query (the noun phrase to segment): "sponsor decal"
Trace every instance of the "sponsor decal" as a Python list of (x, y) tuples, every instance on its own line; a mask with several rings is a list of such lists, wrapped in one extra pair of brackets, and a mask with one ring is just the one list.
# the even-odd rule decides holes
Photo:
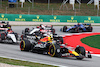
[(36, 16), (36, 19), (32, 19), (32, 21), (37, 22), (43, 22), (43, 19), (40, 19), (40, 16)]
[(71, 20), (67, 20), (67, 22), (77, 23), (77, 20), (74, 20), (74, 17), (72, 15)]
[(54, 19), (50, 19), (50, 22), (60, 22), (60, 19), (57, 19), (57, 16), (54, 16)]
[(94, 20), (91, 20), (91, 17), (88, 17), (88, 20), (84, 20), (84, 23), (94, 23)]
[(20, 16), (19, 14), (19, 18), (15, 18), (15, 21), (25, 21), (24, 17), (23, 19), (21, 14)]
[(8, 19), (7, 17), (6, 19), (4, 14), (1, 14), (0, 20), (3, 21), (8, 21)]

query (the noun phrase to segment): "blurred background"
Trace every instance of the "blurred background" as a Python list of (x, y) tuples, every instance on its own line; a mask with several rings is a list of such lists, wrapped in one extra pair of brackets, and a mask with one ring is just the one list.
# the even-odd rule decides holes
[[(98, 8), (97, 10), (97, 6), (94, 6), (94, 2), (90, 3), (92, 4), (86, 4), (90, 1), (92, 0), (75, 0), (74, 9), (73, 11), (73, 4), (72, 6), (69, 2), (69, 0), (65, 3), (63, 3), (67, 0), (0, 0), (0, 13), (13, 14), (29, 14), (44, 15), (68, 15), (83, 16), (99, 16), (100, 14), (100, 12)], [(78, 3), (81, 2), (81, 4)]]

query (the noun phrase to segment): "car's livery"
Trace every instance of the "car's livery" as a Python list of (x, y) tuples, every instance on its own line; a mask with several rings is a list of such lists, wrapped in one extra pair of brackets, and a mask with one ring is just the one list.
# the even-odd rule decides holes
[(78, 32), (76, 33), (83, 32), (92, 32), (93, 28), (91, 25), (92, 24), (82, 24), (78, 23), (77, 25), (72, 26), (68, 28), (67, 26), (62, 26), (64, 27), (60, 29), (60, 31), (67, 32)]
[[(11, 25), (7, 24), (10, 22), (1, 22), (0, 25), (1, 25), (0, 30), (0, 42), (15, 43), (17, 43), (18, 38), (18, 34), (13, 31), (12, 32)], [(6, 24), (8, 25), (3, 25)], [(2, 24), (3, 23), (5, 24)]]
[(40, 26), (42, 25), (38, 26), (35, 28), (34, 27), (31, 31), (29, 28), (24, 28), (26, 29), (22, 31), (21, 39), (28, 37), (29, 37), (33, 36), (31, 37), (36, 36), (40, 36), (41, 38), (46, 36), (51, 35), (49, 34), (55, 35), (55, 29), (52, 28), (52, 25), (50, 26), (45, 25), (45, 28), (43, 27)]
[(36, 40), (36, 38), (32, 39), (25, 39), (21, 40), (20, 45), (20, 50), (23, 51), (30, 51), (38, 53), (46, 54), (51, 56), (62, 57), (76, 57), (78, 59), (82, 60), (84, 58), (92, 58), (91, 54), (90, 53), (89, 51), (87, 56), (85, 49), (85, 48), (81, 46), (78, 46), (74, 49), (76, 50), (68, 48), (67, 45), (68, 44), (63, 44), (63, 37), (59, 36), (57, 36), (55, 37), (52, 39), (52, 36), (50, 40), (50, 37), (46, 37), (39, 40)]

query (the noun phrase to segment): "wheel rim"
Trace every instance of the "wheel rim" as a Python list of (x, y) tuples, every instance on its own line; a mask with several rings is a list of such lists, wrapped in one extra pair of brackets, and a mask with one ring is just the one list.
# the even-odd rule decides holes
[(23, 39), (20, 44), (20, 49), (23, 50), (24, 50), (25, 46), (25, 41)]
[(53, 45), (51, 45), (49, 49), (49, 54), (50, 56), (54, 56), (55, 54), (55, 46)]

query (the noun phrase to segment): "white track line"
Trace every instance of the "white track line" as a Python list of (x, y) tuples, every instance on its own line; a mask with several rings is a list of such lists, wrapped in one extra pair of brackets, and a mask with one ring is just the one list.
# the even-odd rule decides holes
[(100, 54), (91, 54), (94, 56), (100, 57)]
[(0, 57), (12, 59), (24, 61), (30, 61), (31, 62), (44, 64), (56, 66), (61, 67), (69, 67), (67, 66), (56, 64), (47, 63), (42, 61), (43, 62), (37, 61), (26, 60), (24, 59), (16, 58), (4, 56), (0, 56)]

